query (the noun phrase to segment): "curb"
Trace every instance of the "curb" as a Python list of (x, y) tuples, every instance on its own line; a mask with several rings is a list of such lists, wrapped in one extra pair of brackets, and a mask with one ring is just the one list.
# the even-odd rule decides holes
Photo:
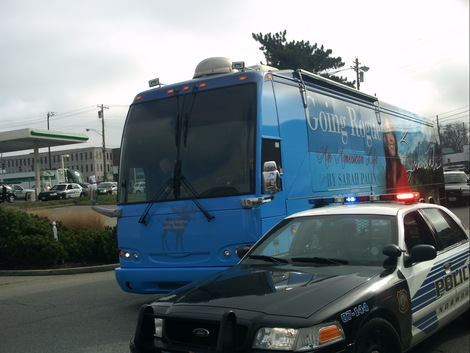
[(58, 275), (77, 274), (88, 273), (101, 272), (113, 270), (119, 266), (119, 264), (110, 264), (108, 265), (95, 266), (77, 267), (72, 268), (52, 269), (30, 270), (4, 270), (0, 271), (0, 276), (39, 276)]

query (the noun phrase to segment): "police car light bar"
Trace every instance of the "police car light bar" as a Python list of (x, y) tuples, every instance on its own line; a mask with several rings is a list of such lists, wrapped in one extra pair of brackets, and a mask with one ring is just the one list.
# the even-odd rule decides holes
[(420, 196), (420, 192), (410, 192), (408, 193), (393, 194), (373, 195), (347, 196), (345, 197), (333, 197), (317, 199), (309, 199), (309, 204), (314, 204), (313, 208), (325, 206), (331, 204), (352, 204), (362, 202), (367, 202), (388, 201), (390, 202), (395, 201), (399, 201), (409, 203), (414, 203), (418, 202)]

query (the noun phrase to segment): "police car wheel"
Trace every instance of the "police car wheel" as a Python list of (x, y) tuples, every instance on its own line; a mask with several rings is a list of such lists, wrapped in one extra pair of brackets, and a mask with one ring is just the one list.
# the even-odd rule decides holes
[(466, 310), (461, 316), (461, 318), (468, 327), (470, 327), (470, 309)]
[(378, 318), (374, 318), (364, 324), (364, 325), (359, 332), (355, 342), (355, 353), (401, 353), (402, 351), (399, 337), (392, 325), (384, 319)]

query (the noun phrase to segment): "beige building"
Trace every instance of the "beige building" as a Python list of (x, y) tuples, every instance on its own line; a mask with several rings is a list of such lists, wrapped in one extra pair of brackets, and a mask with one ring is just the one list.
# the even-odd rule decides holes
[[(114, 174), (116, 168), (113, 168), (113, 155), (116, 155), (112, 149), (106, 149), (106, 166), (104, 166), (103, 159), (103, 147), (91, 147), (87, 148), (72, 149), (57, 151), (51, 151), (49, 156), (49, 151), (39, 152), (40, 170), (53, 170), (63, 168), (61, 167), (80, 170), (86, 181), (90, 175), (96, 175), (97, 181), (101, 181), (105, 180), (105, 170), (106, 172), (106, 178), (109, 182), (115, 180)], [(34, 171), (33, 162), (33, 153), (28, 154), (4, 157), (0, 158), (3, 168), (2, 173), (16, 173), (21, 172)]]

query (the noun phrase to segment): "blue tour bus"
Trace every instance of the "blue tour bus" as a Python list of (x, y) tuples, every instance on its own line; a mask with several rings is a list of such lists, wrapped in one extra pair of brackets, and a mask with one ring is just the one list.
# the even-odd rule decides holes
[(272, 226), (287, 215), (312, 207), (314, 199), (329, 196), (380, 194), (401, 191), (418, 191), (427, 202), (438, 202), (443, 189), (443, 177), (440, 148), (436, 130), (431, 121), (380, 101), (375, 97), (302, 70), (278, 70), (264, 66), (245, 67), (243, 62), (232, 62), (225, 58), (212, 58), (203, 61), (198, 65), (193, 79), (182, 83), (156, 87), (138, 94), (130, 107), (123, 132), (118, 187), (118, 207), (112, 211), (94, 207), (97, 212), (117, 217), (118, 243), (120, 251), (120, 265), (114, 273), (122, 290), (138, 293), (162, 293), (236, 264), (238, 260), (235, 249), (255, 242)]

